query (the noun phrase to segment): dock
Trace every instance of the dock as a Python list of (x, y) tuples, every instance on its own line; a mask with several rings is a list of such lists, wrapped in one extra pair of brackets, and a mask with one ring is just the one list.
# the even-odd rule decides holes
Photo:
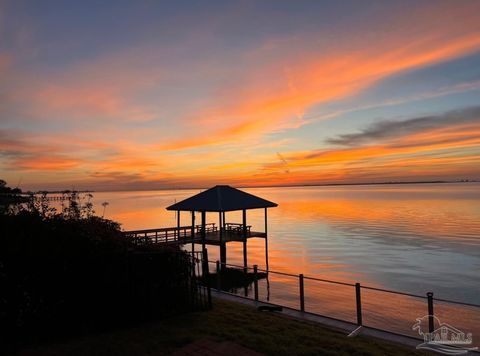
[[(165, 208), (176, 212), (177, 226), (162, 228), (142, 230), (126, 231), (125, 236), (133, 240), (135, 244), (184, 244), (191, 243), (192, 253), (195, 249), (195, 244), (202, 244), (202, 251), (206, 251), (206, 245), (220, 246), (220, 262), (225, 267), (227, 260), (227, 242), (239, 241), (243, 243), (243, 255), (244, 267), (247, 268), (247, 241), (251, 238), (265, 238), (265, 249), (266, 265), (268, 270), (267, 213), (267, 208), (276, 208), (277, 204), (226, 185), (218, 185), (214, 187)], [(247, 223), (247, 211), (253, 209), (264, 209), (264, 232), (253, 231)], [(226, 212), (242, 211), (242, 223), (226, 222)], [(191, 217), (191, 226), (181, 226), (181, 212), (189, 213)], [(207, 223), (207, 213), (218, 215), (218, 226), (214, 223)], [(200, 213), (201, 224), (196, 223), (196, 213)]]

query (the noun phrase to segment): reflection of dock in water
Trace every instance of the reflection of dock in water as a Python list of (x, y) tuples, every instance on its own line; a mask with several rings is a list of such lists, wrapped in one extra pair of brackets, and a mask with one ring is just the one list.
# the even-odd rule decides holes
[(252, 269), (247, 270), (239, 266), (234, 267), (230, 265), (228, 267), (224, 266), (221, 269), (218, 263), (216, 269), (208, 274), (208, 279), (202, 278), (206, 285), (214, 286), (218, 290), (225, 291), (231, 293), (238, 294), (242, 289), (245, 297), (254, 294), (254, 285), (261, 280), (266, 280), (267, 286), (267, 292), (266, 299), (269, 300), (269, 285), (268, 272), (264, 271), (262, 272), (252, 271)]

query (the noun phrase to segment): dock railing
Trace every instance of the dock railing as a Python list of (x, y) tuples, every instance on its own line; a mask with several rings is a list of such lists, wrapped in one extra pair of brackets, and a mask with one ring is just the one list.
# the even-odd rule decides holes
[[(260, 269), (257, 265), (247, 267), (231, 264), (222, 264), (218, 261), (209, 261), (205, 252), (201, 258), (207, 258), (207, 263), (200, 261), (206, 274), (216, 271), (217, 275), (214, 283), (211, 278), (208, 287), (221, 291), (222, 279), (221, 270), (226, 267), (240, 270), (244, 272), (253, 274), (253, 282), (243, 288), (239, 288), (235, 293), (257, 301), (262, 301), (337, 320), (422, 340), (426, 334), (438, 331), (439, 321), (462, 331), (467, 337), (469, 332), (480, 339), (480, 305), (445, 299), (435, 298), (432, 292), (421, 295), (364, 285), (358, 282), (352, 283), (271, 270)], [(272, 296), (270, 290), (275, 286), (279, 293)], [(261, 279), (257, 278), (259, 273), (266, 274), (267, 278)]]
[[(135, 244), (150, 243), (184, 243), (180, 239), (190, 238), (192, 234), (192, 226), (182, 226), (178, 227), (174, 227), (151, 229), (127, 231), (124, 232), (125, 236), (133, 240)], [(215, 223), (205, 224), (206, 228), (206, 233), (210, 232), (217, 231), (217, 227)], [(195, 225), (195, 232), (197, 237), (200, 238), (202, 225)]]

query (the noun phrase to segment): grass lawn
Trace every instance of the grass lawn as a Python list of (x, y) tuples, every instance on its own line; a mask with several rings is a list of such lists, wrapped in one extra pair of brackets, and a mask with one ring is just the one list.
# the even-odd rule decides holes
[(185, 345), (198, 340), (207, 339), (215, 341), (233, 341), (252, 350), (270, 355), (408, 355), (416, 353), (412, 349), (361, 336), (347, 338), (345, 334), (314, 324), (297, 320), (267, 312), (261, 312), (251, 307), (214, 298), (214, 310), (199, 312), (172, 317), (159, 321), (116, 330), (105, 333), (74, 338), (55, 344), (43, 345), (23, 350), (20, 354), (38, 355), (42, 354), (57, 355), (161, 355), (168, 354)]

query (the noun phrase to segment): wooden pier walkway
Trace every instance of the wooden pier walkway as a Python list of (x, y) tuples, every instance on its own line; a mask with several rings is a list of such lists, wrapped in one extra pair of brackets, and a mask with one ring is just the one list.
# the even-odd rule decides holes
[[(141, 230), (125, 231), (124, 233), (127, 237), (132, 239), (137, 244), (175, 244), (202, 243), (201, 231), (202, 225), (195, 225), (194, 229), (190, 226), (171, 227), (163, 228)], [(244, 241), (243, 228), (243, 224), (231, 223), (227, 223), (225, 227), (220, 231), (215, 223), (205, 224), (205, 244), (219, 246), (223, 243), (234, 241)], [(251, 231), (251, 226), (247, 226), (247, 238), (266, 238), (268, 235), (264, 232)]]

